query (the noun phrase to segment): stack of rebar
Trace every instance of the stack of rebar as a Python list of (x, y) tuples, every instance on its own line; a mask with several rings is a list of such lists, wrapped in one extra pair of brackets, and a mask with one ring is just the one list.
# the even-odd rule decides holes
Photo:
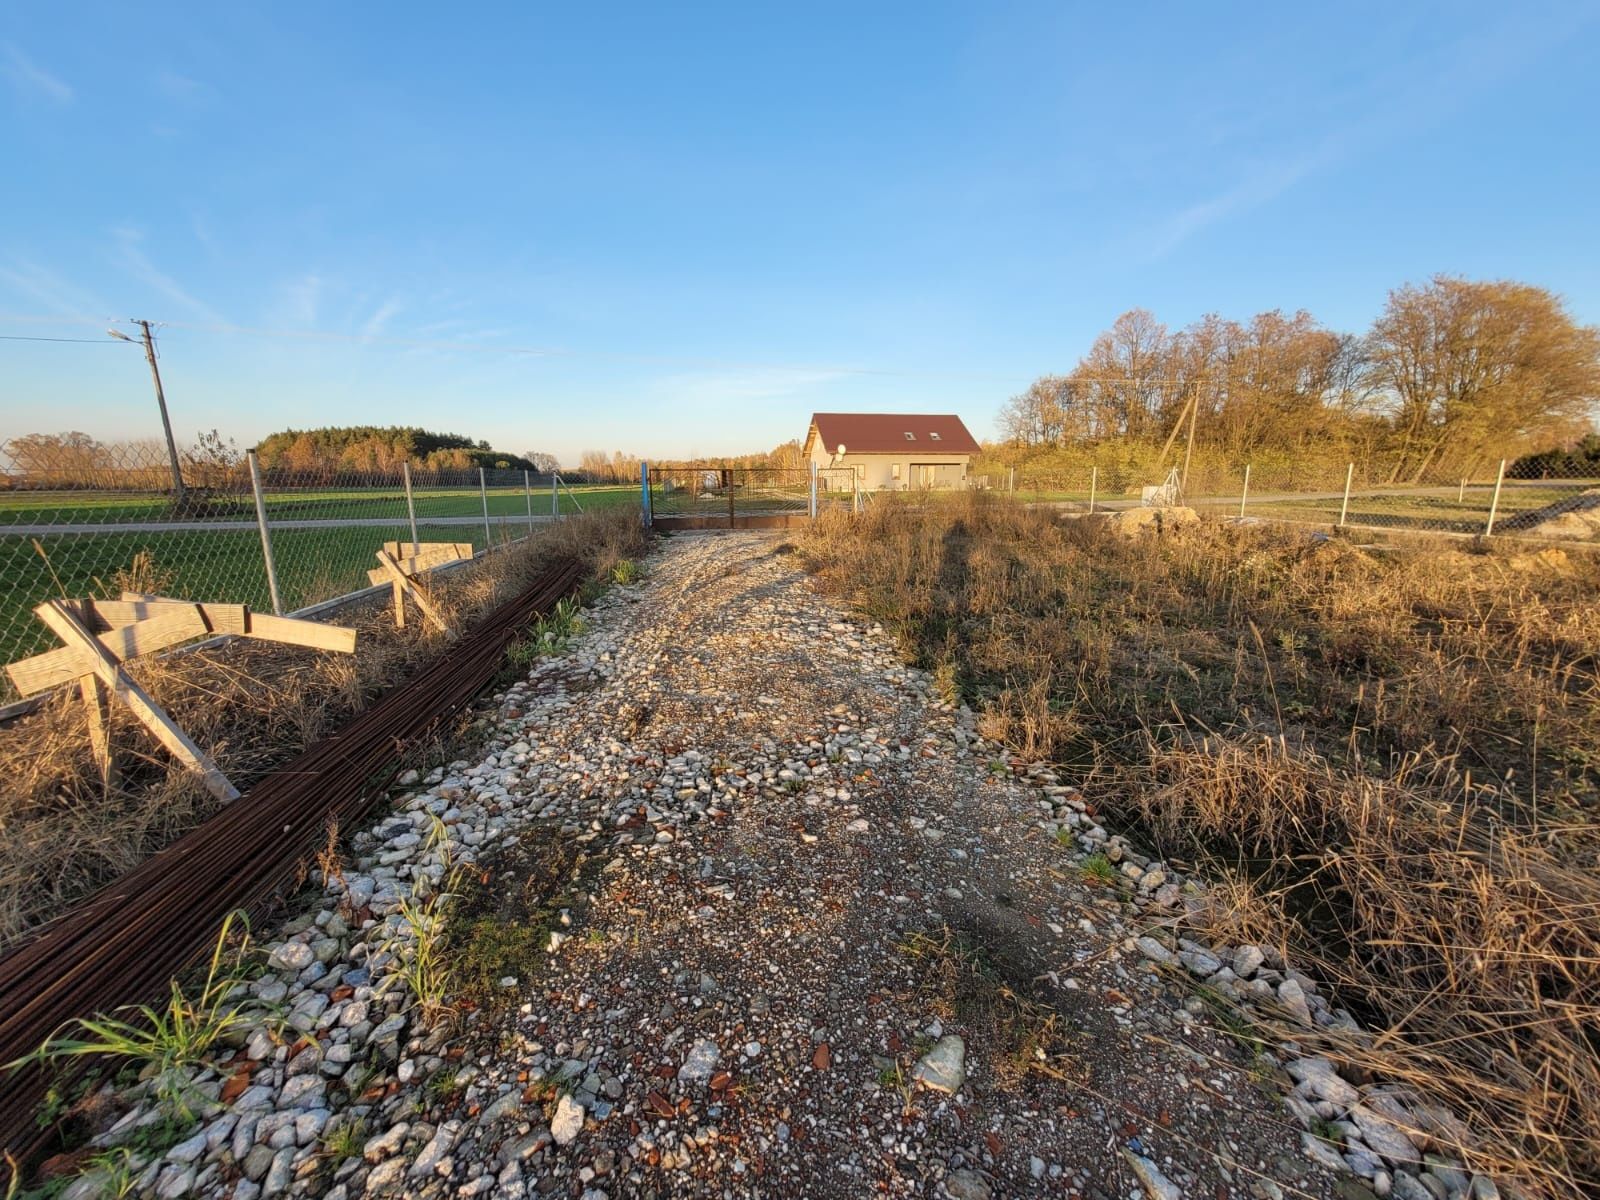
[[(66, 1022), (165, 996), (171, 979), (213, 948), (224, 916), (240, 908), (259, 916), (286, 888), (325, 838), (330, 819), (349, 830), (382, 795), (411, 747), (424, 744), (482, 690), (500, 668), (506, 646), (528, 622), (570, 593), (582, 577), (582, 566), (569, 562), (550, 569), (517, 597), (492, 612), (433, 663), (391, 691), (340, 731), (257, 783), (242, 798), (50, 924), (0, 960), (0, 1065), (31, 1054)], [(11, 1072), (0, 1068), (0, 1140), (26, 1162), (50, 1140), (33, 1120), (51, 1077), (46, 1069), (31, 1065)]]

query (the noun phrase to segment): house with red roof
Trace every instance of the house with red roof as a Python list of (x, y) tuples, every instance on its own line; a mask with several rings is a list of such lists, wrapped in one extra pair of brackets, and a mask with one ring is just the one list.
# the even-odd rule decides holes
[(959, 417), (951, 414), (813, 413), (803, 449), (805, 457), (820, 468), (855, 468), (858, 486), (864, 490), (901, 490), (967, 487), (970, 458), (981, 449)]

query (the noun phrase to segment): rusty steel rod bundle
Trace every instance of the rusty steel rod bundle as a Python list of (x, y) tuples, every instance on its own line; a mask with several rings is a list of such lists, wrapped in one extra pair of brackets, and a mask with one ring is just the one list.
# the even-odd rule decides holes
[[(571, 562), (550, 569), (411, 679), (395, 687), (348, 725), (254, 785), (243, 797), (42, 929), (0, 960), (0, 1064), (32, 1054), (66, 1022), (131, 1003), (156, 1001), (166, 993), (171, 979), (213, 947), (223, 918), (237, 908), (260, 915), (324, 839), (329, 819), (348, 829), (382, 794), (410, 747), (433, 735), (493, 678), (508, 644), (525, 624), (569, 594), (583, 576), (581, 565)], [(0, 1074), (0, 1144), (25, 1158), (37, 1153), (50, 1137), (32, 1119), (52, 1077), (47, 1069), (33, 1065)]]

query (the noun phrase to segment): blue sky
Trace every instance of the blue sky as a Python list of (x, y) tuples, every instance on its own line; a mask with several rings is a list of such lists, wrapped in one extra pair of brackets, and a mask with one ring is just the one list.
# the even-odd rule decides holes
[(1560, 291), (1581, 320), (1600, 321), (1600, 7), (1590, 4), (1388, 3), (1336, 6), (1150, 4), (216, 5), (7, 4), (0, 17), (0, 335), (94, 339), (91, 343), (0, 340), (0, 434), (79, 428), (108, 439), (157, 433), (138, 352), (102, 337), (110, 318), (161, 320), (162, 366), (180, 439), (215, 426), (244, 445), (284, 425), (416, 423), (574, 459), (585, 446), (664, 456), (760, 449), (801, 434), (811, 409), (955, 410), (987, 437), (998, 405), (1039, 373), (1066, 370), (1121, 310), (1143, 305), (1175, 327), (1204, 314), (1306, 308), (1335, 328), (1363, 329), (1393, 286), (1441, 272), (1524, 279)]

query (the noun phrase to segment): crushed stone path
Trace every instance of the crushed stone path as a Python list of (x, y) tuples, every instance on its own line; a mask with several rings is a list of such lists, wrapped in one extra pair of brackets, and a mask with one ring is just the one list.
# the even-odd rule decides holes
[[(644, 585), (612, 592), (576, 654), (544, 664), (506, 700), (505, 735), (527, 744), (545, 819), (588, 839), (599, 864), (514, 1009), (469, 1028), (464, 1041), (479, 1048), (437, 1194), (633, 1196), (1263, 1196), (1331, 1194), (1275, 1097), (1252, 1083), (1249, 1058), (1128, 949), (1121, 903), (1065, 866), (1061, 847), (1039, 829), (1039, 791), (994, 768), (997, 752), (977, 739), (972, 716), (937, 700), (929, 675), (900, 664), (892, 639), (819, 594), (781, 535), (727, 533), (670, 538), (652, 559)], [(1030, 1029), (1057, 1013), (1038, 1050), (1006, 1024), (1005, 990), (1024, 997)], [(551, 1095), (526, 1081), (559, 1080), (553, 1112)], [(543, 1108), (503, 1100), (524, 1088)], [(483, 1119), (497, 1102), (516, 1119)]]
[[(281, 1015), (240, 1035), (234, 1056), (191, 1081), (200, 1121), (159, 1154), (134, 1156), (136, 1195), (268, 1200), (281, 1196), (568, 1197), (891, 1197), (1265, 1200), (1346, 1195), (1279, 1096), (1277, 1058), (1220, 1030), (1187, 980), (1219, 965), (1192, 945), (1182, 966), (1143, 933), (1180, 900), (1178, 886), (1094, 825), (1092, 802), (981, 739), (974, 714), (942, 701), (930, 674), (901, 664), (893, 637), (818, 591), (782, 533), (738, 532), (666, 537), (648, 558), (644, 580), (604, 592), (571, 643), (491, 699), (475, 756), (406, 780), (392, 813), (352, 837), (352, 859), (322, 884), (322, 900), (269, 937), (270, 969), (250, 990)], [(522, 947), (521, 958), (451, 1019), (428, 1021), (395, 979), (419, 942), (414, 913), (465, 873), (484, 912), (483, 938)], [(162, 1118), (151, 1097), (103, 1096), (108, 1126), (95, 1145), (120, 1145)], [(84, 1200), (112, 1181), (101, 1166), (63, 1193)], [(451, 951), (461, 972), (481, 953), (476, 933)], [(1085, 845), (1106, 847), (1097, 875), (1083, 871)]]

